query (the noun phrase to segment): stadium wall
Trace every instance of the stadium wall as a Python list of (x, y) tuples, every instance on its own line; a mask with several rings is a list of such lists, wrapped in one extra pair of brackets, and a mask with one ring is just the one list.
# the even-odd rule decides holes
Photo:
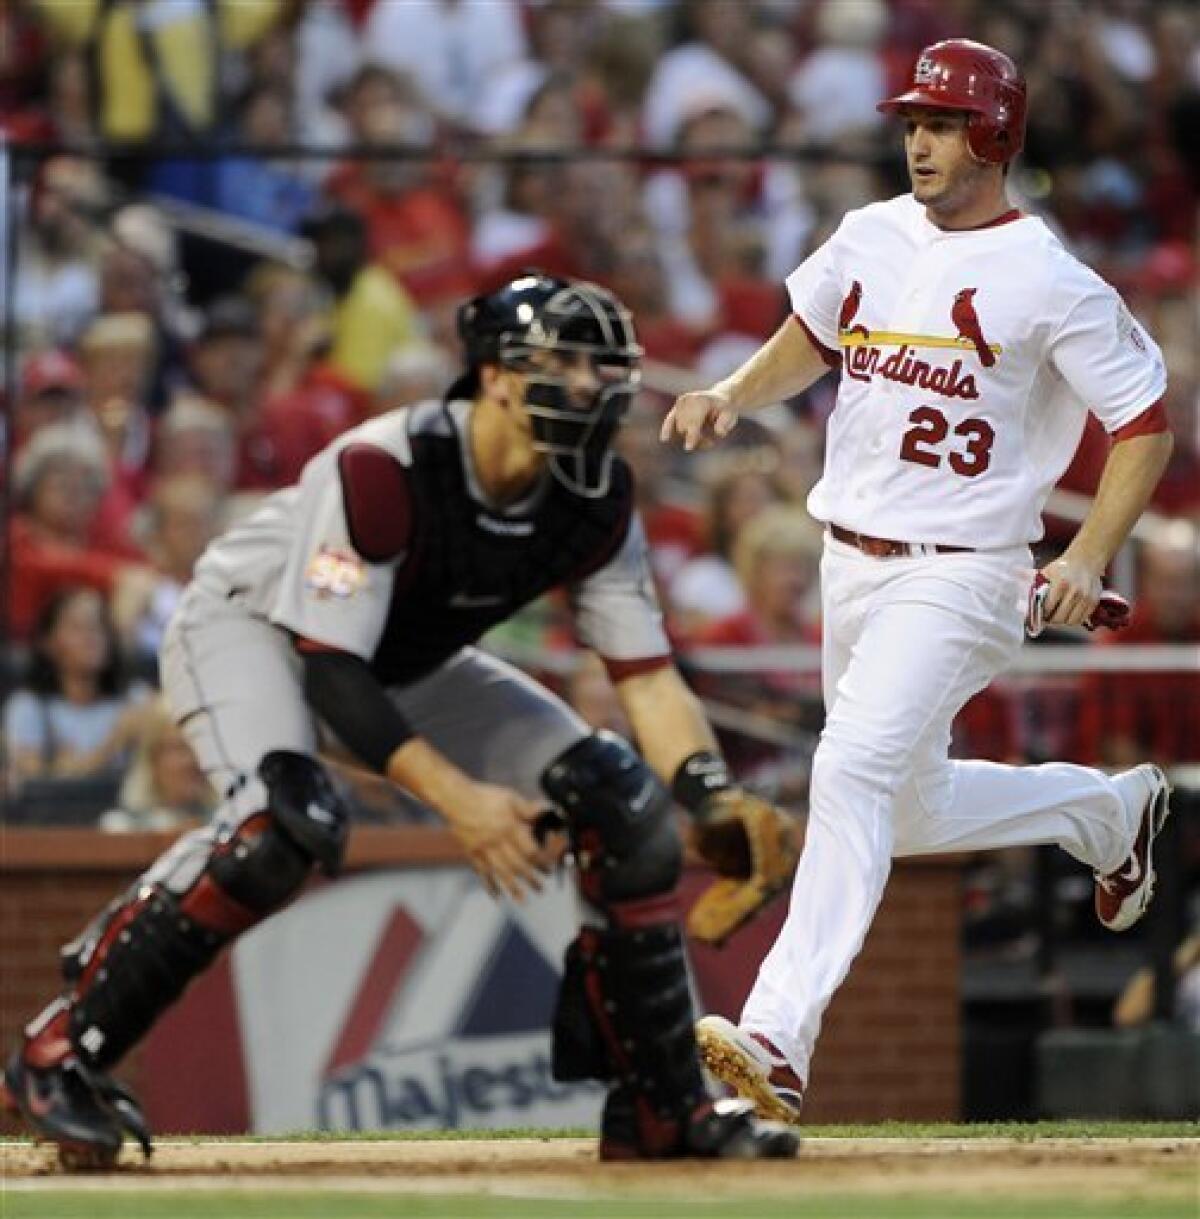
[[(544, 991), (551, 960), (557, 969), (557, 945), (571, 935), (571, 901), (565, 884), (532, 909), (494, 913), (487, 900), (466, 923), (469, 951), (445, 945), (453, 918), (428, 916), (438, 906), (457, 914), (480, 894), (449, 835), (439, 829), (367, 829), (355, 834), (344, 883), (315, 885), (291, 910), (260, 928), (195, 985), (118, 1073), (142, 1093), (154, 1127), (161, 1132), (270, 1130), (307, 1123), (305, 1113), (326, 1113), (332, 1126), (516, 1125), (524, 1112), (533, 1124), (576, 1124), (597, 1105), (597, 1096), (569, 1096), (546, 1085), (547, 1104), (537, 1107), (537, 1086), (522, 1087), (524, 1110), (504, 1108), (505, 1081), (534, 1080), (527, 1066), (504, 1066), (473, 1054), (481, 1031), (527, 1063), (549, 1024), (548, 1003), (542, 1028), (505, 1006), (514, 990)], [(813, 1122), (958, 1118), (961, 1106), (960, 933), (960, 866), (954, 857), (897, 862), (880, 914), (861, 957), (828, 1013), (806, 1115)], [(170, 843), (169, 834), (104, 835), (85, 830), (9, 830), (0, 845), (0, 1037), (6, 1046), (58, 988), (57, 950)], [(694, 981), (705, 1008), (735, 1016), (786, 910), (781, 902), (721, 950), (693, 949)], [(298, 1069), (292, 1049), (321, 1042), (312, 1054), (327, 1082), (360, 1064), (373, 1083), (386, 1076), (404, 1083), (403, 1103), (388, 1100), (384, 1117), (369, 1106), (347, 1121), (341, 1092), (328, 1113), (314, 1083), (310, 1108), (272, 1104), (273, 1080), (293, 1079)], [(395, 1043), (404, 1029), (405, 990), (429, 973), (396, 957), (430, 958), (440, 955), (479, 976), (446, 977), (436, 990), (458, 996), (422, 1035), (433, 1038), (428, 1056)], [(453, 1105), (454, 1117), (441, 1121), (441, 1101), (414, 1115), (410, 1098), (450, 1095), (479, 1101)], [(351, 947), (360, 952), (359, 977), (339, 990), (335, 980)], [(693, 868), (684, 883), (688, 901), (707, 876)], [(307, 979), (319, 1003), (300, 1007)], [(264, 1055), (272, 1059), (276, 1075), (262, 1069)]]

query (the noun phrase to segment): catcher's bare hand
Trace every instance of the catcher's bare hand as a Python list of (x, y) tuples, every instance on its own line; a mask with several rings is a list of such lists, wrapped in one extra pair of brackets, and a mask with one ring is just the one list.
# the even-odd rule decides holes
[(738, 420), (738, 413), (730, 404), (728, 397), (721, 391), (711, 390), (688, 392), (678, 397), (664, 420), (660, 432), (660, 441), (670, 443), (677, 435), (683, 438), (685, 450), (691, 451), (698, 447), (707, 447), (715, 440), (723, 439), (733, 430)]
[(505, 893), (519, 902), (530, 891), (540, 891), (540, 878), (549, 866), (548, 852), (535, 840), (533, 826), (545, 806), (526, 799), (514, 790), (498, 785), (478, 783), (471, 786), (466, 797), (456, 809), (447, 813), (447, 822), (464, 849), (471, 864), (493, 897)]
[(1048, 625), (1078, 626), (1087, 621), (1096, 608), (1103, 590), (1100, 571), (1091, 564), (1073, 557), (1068, 553), (1041, 569), (1049, 584), (1043, 605), (1043, 620)]

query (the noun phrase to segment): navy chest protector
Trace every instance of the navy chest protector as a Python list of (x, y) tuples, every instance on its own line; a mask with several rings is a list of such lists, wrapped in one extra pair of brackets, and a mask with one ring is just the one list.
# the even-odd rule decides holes
[(472, 497), (466, 484), (459, 440), (451, 436), (413, 435), (413, 462), (406, 472), (412, 510), (412, 533), (408, 553), (398, 572), (387, 622), (370, 668), (385, 685), (406, 683), (430, 672), (459, 650), (551, 589), (580, 579), (601, 567), (620, 549), (629, 529), (633, 505), (632, 478), (624, 461), (615, 460), (610, 484), (604, 497), (586, 498), (571, 493), (555, 479), (548, 479), (543, 496), (529, 512), (518, 516), (495, 513)]

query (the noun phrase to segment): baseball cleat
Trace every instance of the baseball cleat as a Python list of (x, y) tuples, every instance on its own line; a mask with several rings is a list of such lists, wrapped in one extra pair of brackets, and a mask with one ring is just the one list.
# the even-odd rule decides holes
[(747, 1101), (705, 1099), (690, 1109), (664, 1115), (626, 1085), (619, 1085), (609, 1093), (603, 1113), (599, 1150), (600, 1160), (730, 1159), (745, 1160), (794, 1158), (799, 1148), (799, 1136), (782, 1124), (758, 1120)]
[(757, 1115), (770, 1121), (799, 1125), (805, 1085), (781, 1053), (761, 1034), (747, 1033), (722, 1016), (711, 1015), (702, 1018), (696, 1025), (696, 1037), (701, 1061), (706, 1070), (737, 1093), (739, 1097), (751, 1102)]
[(1142, 918), (1153, 896), (1156, 875), (1153, 863), (1153, 845), (1170, 812), (1169, 800), (1171, 789), (1163, 771), (1155, 765), (1144, 765), (1135, 768), (1147, 784), (1149, 790), (1138, 833), (1132, 851), (1121, 867), (1105, 875), (1095, 874), (1094, 904), (1098, 920), (1110, 930), (1119, 932), (1129, 929)]
[(23, 1119), (38, 1139), (53, 1142), (63, 1149), (64, 1167), (71, 1158), (97, 1167), (110, 1166), (115, 1162), (123, 1140), (122, 1131), (114, 1115), (99, 1098), (78, 1061), (72, 1058), (45, 1068), (31, 1066), (18, 1051), (10, 1058), (4, 1073), (6, 1107)]
[(151, 1154), (151, 1143), (145, 1120), (135, 1099), (122, 1086), (102, 1074), (88, 1070), (73, 1056), (48, 1066), (33, 1066), (19, 1050), (11, 1057), (3, 1073), (2, 1103), (28, 1125), (38, 1140), (57, 1144), (61, 1164), (69, 1171), (107, 1171), (115, 1166), (126, 1133), (136, 1139), (147, 1157)]

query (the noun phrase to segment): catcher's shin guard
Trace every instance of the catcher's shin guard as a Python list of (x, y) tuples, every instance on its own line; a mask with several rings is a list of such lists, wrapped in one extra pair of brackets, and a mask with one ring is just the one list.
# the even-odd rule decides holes
[[(119, 1060), (137, 1042), (194, 977), (205, 970), (225, 945), (286, 903), (300, 889), (315, 863), (335, 871), (346, 834), (346, 808), (320, 764), (302, 754), (268, 753), (259, 771), (270, 793), (271, 809), (245, 820), (232, 833), (212, 841), (211, 831), (200, 830), (182, 840), (131, 891), (110, 905), (62, 954), (63, 975), (68, 987), (67, 1038), (62, 1046), (49, 1026), (26, 1043), (26, 1052), (48, 1057), (53, 1043), (64, 1054), (74, 1052), (89, 1069), (103, 1070)], [(306, 818), (310, 823), (301, 833), (295, 822)]]
[(581, 891), (589, 911), (580, 934), (568, 950), (554, 1028), (554, 1074), (560, 1079), (600, 1078), (619, 1082), (635, 1119), (637, 1154), (669, 1154), (681, 1145), (688, 1116), (707, 1100), (695, 1044), (686, 964), (675, 893), (682, 867), (682, 849), (663, 787), (628, 745), (610, 734), (595, 734), (576, 745), (548, 769), (542, 783), (548, 795), (568, 812)]
[(199, 830), (180, 839), (127, 894), (110, 904), (61, 955), (66, 991), (26, 1027), (24, 1041), (4, 1069), (3, 1097), (38, 1136), (57, 1143), (64, 1166), (71, 1168), (111, 1168), (126, 1136), (133, 1136), (149, 1155), (150, 1137), (136, 1098), (103, 1072), (142, 1037), (160, 1014), (233, 938), (283, 905), (302, 885), (314, 863), (331, 873), (337, 870), (346, 835), (347, 809), (320, 764), (304, 755), (278, 752), (266, 756), (259, 771), (269, 794), (269, 810), (247, 819), (230, 832)]

